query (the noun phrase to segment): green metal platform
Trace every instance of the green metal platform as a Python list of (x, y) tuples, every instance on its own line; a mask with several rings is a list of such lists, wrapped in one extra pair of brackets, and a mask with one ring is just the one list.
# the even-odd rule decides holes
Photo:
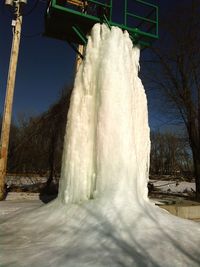
[[(44, 35), (49, 37), (67, 41), (71, 44), (80, 44), (85, 45), (87, 42), (87, 35), (95, 23), (107, 23), (108, 27), (116, 26), (128, 31), (134, 43), (138, 44), (142, 47), (149, 46), (156, 39), (158, 39), (158, 6), (146, 1), (140, 0), (91, 0), (83, 1), (73, 0), (69, 1), (65, 0), (53, 0), (49, 2), (46, 13), (45, 26), (45, 31)], [(82, 5), (73, 4), (73, 2), (82, 2)]]

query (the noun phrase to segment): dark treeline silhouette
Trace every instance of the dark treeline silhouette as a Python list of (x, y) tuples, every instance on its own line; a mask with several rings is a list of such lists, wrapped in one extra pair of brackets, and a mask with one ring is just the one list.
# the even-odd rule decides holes
[[(21, 117), (17, 125), (12, 124), (9, 149), (8, 166), (8, 173), (18, 174), (16, 176), (21, 176), (29, 174), (47, 177), (45, 191), (52, 185), (52, 181), (58, 182), (60, 175), (62, 156), (63, 146), (66, 124), (71, 92), (69, 89), (64, 90), (58, 101), (45, 112), (37, 116), (33, 116), (28, 118), (29, 119)], [(151, 161), (150, 174), (185, 176), (188, 178), (192, 177), (193, 168), (192, 161), (192, 155), (187, 140), (183, 137), (178, 136), (173, 133), (169, 133), (151, 132)]]
[(160, 98), (169, 103), (168, 114), (173, 112), (175, 118), (179, 118), (182, 122), (187, 133), (192, 154), (194, 170), (194, 174), (196, 185), (196, 198), (200, 200), (200, 70), (199, 66), (200, 60), (200, 45), (199, 47), (200, 34), (199, 30), (200, 24), (200, 18), (199, 14), (200, 8), (200, 0), (193, 0), (189, 1), (181, 1), (181, 4), (176, 3), (170, 7), (170, 12), (165, 13), (160, 22), (160, 40), (151, 49), (152, 53), (149, 59), (146, 63), (146, 67), (148, 71), (149, 80), (154, 87), (158, 89)]
[(69, 106), (71, 91), (68, 87), (67, 89), (63, 90), (62, 94), (56, 103), (51, 106), (47, 111), (37, 116), (32, 116), (28, 118), (20, 118), (19, 122), (16, 125), (12, 123), (10, 137), (7, 172), (24, 175), (22, 174), (35, 174), (48, 177), (46, 187), (50, 186), (54, 178), (56, 179), (60, 174), (63, 145), (67, 116)]
[(192, 155), (187, 138), (183, 137), (184, 136), (179, 136), (173, 133), (167, 132), (162, 133), (158, 132), (151, 132), (151, 146), (150, 169), (150, 174), (163, 175), (183, 176), (190, 180), (193, 176), (193, 168)]

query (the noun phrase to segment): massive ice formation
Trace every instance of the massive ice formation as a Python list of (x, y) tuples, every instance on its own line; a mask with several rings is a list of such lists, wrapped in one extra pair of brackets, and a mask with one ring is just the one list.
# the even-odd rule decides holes
[(78, 72), (76, 78), (68, 116), (67, 133), (65, 139), (62, 170), (59, 197), (66, 203), (77, 203), (92, 198), (107, 197), (111, 198), (116, 197), (124, 197), (130, 192), (134, 201), (140, 201), (147, 197), (147, 183), (148, 177), (150, 145), (146, 96), (141, 81), (138, 77), (139, 59), (140, 50), (136, 47), (134, 48), (127, 32), (123, 33), (119, 28), (115, 27), (110, 30), (104, 25), (95, 24), (88, 42), (85, 59)]

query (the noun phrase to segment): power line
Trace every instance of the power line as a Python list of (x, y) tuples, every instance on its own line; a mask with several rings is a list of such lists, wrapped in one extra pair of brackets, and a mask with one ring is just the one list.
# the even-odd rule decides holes
[[(26, 12), (28, 13), (24, 13), (23, 16), (27, 16), (31, 14), (37, 7), (37, 5), (40, 3), (38, 2), (46, 4), (47, 2), (47, 0), (35, 0), (35, 2), (33, 6), (31, 7), (29, 11)], [(1, 8), (1, 12), (5, 17), (5, 6), (3, 2), (2, 2), (1, 6), (0, 10)], [(9, 9), (7, 9), (11, 12), (8, 12), (12, 14), (11, 10)], [(11, 15), (10, 18), (12, 18)]]
[(24, 33), (20, 34), (23, 36), (21, 37), (28, 38), (32, 38), (40, 36), (42, 36), (43, 32), (38, 32), (40, 33), (30, 34), (22, 34)]
[(3, 2), (2, 1), (1, 8), (1, 13), (2, 15), (7, 17), (8, 16), (11, 20), (13, 17), (13, 15), (10, 9), (8, 7), (7, 11), (8, 10), (10, 14), (8, 15), (4, 13), (8, 13), (6, 12), (5, 11), (5, 6)]
[(36, 9), (39, 2), (39, 0), (35, 0), (35, 2), (31, 9), (26, 13), (23, 14), (23, 16), (28, 16), (32, 13), (34, 13), (32, 12)]

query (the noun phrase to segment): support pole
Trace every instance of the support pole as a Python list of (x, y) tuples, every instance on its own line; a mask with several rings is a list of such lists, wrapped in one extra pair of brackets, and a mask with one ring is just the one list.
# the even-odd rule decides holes
[(18, 59), (19, 49), (21, 34), (22, 17), (20, 13), (20, 5), (19, 0), (17, 3), (16, 1), (15, 12), (15, 20), (12, 21), (13, 31), (12, 49), (11, 50), (10, 61), (8, 75), (6, 92), (6, 96), (5, 100), (3, 118), (1, 135), (0, 152), (0, 200), (3, 200), (5, 196), (5, 180), (7, 165), (9, 138), (11, 122), (12, 112), (12, 108), (14, 92), (16, 72)]
[(79, 67), (82, 61), (82, 57), (79, 55), (83, 55), (84, 53), (84, 46), (83, 45), (79, 45), (78, 47), (78, 51), (80, 54), (77, 53), (75, 67), (75, 73), (77, 73)]

